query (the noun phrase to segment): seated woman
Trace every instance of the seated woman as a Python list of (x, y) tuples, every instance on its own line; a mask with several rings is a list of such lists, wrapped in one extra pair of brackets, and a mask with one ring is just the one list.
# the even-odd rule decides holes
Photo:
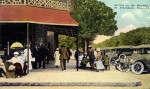
[(18, 57), (19, 53), (18, 52), (14, 52), (14, 57), (9, 60), (8, 61), (8, 62), (12, 62), (16, 67), (16, 74), (17, 76), (16, 77), (20, 76), (21, 78), (23, 75), (23, 71), (24, 61)]
[(5, 66), (2, 59), (1, 58), (1, 53), (0, 56), (0, 77), (2, 77), (2, 73), (4, 75), (6, 75), (6, 71)]

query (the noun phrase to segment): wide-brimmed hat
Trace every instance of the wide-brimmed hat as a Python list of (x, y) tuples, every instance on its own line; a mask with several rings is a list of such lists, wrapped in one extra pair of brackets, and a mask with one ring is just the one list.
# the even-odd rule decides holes
[(92, 46), (90, 45), (87, 47), (92, 48)]
[(18, 52), (14, 52), (14, 55), (19, 55), (19, 53)]
[(101, 51), (100, 48), (97, 48), (97, 51)]

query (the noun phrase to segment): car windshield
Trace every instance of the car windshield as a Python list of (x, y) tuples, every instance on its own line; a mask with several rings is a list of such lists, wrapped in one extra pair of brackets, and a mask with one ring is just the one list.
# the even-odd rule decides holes
[(136, 49), (132, 52), (135, 54), (141, 54), (141, 50), (140, 49)]
[(150, 54), (150, 48), (142, 48), (140, 49), (136, 49), (132, 52), (135, 54)]

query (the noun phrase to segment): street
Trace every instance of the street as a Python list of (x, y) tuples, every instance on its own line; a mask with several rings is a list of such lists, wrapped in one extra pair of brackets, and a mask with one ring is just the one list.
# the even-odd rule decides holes
[[(113, 82), (118, 82), (118, 81), (126, 83), (127, 82), (133, 82), (138, 80), (141, 81), (142, 85), (140, 86), (112, 86), (108, 85), (104, 86), (62, 86), (64, 85), (60, 86), (55, 85), (51, 86), (1, 86), (0, 89), (5, 89), (9, 88), (14, 89), (21, 89), (19, 88), (26, 89), (51, 89), (49, 88), (56, 89), (92, 89), (149, 89), (150, 87), (149, 83), (150, 79), (150, 73), (145, 73), (140, 75), (136, 75), (131, 72), (127, 73), (122, 73), (116, 70), (115, 70), (114, 66), (111, 66), (111, 70), (110, 71), (98, 72), (92, 71), (88, 69), (79, 69), (78, 73), (75, 66), (76, 64), (74, 59), (71, 59), (69, 64), (68, 62), (67, 65), (67, 70), (63, 71), (62, 72), (60, 68), (53, 68), (55, 67), (51, 64), (47, 65), (47, 69), (42, 69), (32, 70), (30, 74), (26, 76), (23, 76), (23, 78), (18, 78), (14, 79), (10, 78), (10, 79), (1, 78), (0, 82), (19, 82), (21, 81), (26, 82), (30, 81), (31, 82), (40, 82), (38, 81), (45, 82), (66, 82), (70, 81), (77, 82), (102, 82), (100, 83), (107, 82), (108, 80), (108, 84), (110, 82), (115, 83)], [(62, 75), (62, 76), (67, 79), (62, 80), (64, 79), (60, 76)], [(96, 77), (91, 77), (90, 75), (94, 75)], [(70, 76), (67, 78), (71, 78), (72, 79), (68, 79), (65, 77)], [(79, 76), (84, 75), (81, 77)], [(41, 76), (41, 78), (38, 77)], [(35, 74), (36, 72), (36, 76)], [(32, 80), (31, 78), (32, 76)], [(100, 78), (102, 79), (99, 79)]]

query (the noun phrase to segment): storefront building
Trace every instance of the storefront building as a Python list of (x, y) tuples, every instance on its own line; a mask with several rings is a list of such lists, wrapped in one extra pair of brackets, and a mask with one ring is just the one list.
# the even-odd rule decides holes
[[(31, 50), (36, 43), (43, 44), (47, 47), (49, 48), (51, 56), (52, 55), (53, 55), (55, 50), (58, 46), (58, 36), (59, 34), (76, 37), (78, 38), (78, 24), (70, 15), (70, 11), (72, 11), (74, 7), (74, 0), (0, 0), (0, 46), (0, 50), (6, 50), (4, 54), (10, 55), (9, 50), (11, 45), (15, 42), (19, 42), (23, 44), (25, 47), (27, 44), (27, 48), (31, 47)], [(78, 51), (78, 47), (77, 45), (77, 49)]]

